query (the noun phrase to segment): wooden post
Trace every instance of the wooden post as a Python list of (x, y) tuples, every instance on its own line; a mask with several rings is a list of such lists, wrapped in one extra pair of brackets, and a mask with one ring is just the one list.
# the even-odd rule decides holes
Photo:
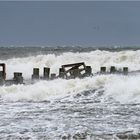
[(106, 67), (101, 67), (100, 69), (100, 73), (105, 73), (106, 71)]
[(2, 68), (2, 76), (5, 81), (6, 79), (6, 67), (5, 63), (0, 63), (0, 65)]
[(54, 73), (52, 73), (51, 76), (51, 80), (55, 79), (56, 78), (56, 74)]
[(63, 68), (59, 68), (59, 78), (64, 78), (64, 69)]
[(0, 78), (3, 78), (3, 71), (0, 71)]
[(110, 69), (110, 73), (115, 73), (116, 71), (116, 70), (115, 66), (111, 66)]
[(22, 77), (22, 73), (18, 72), (14, 72), (14, 79), (16, 79), (18, 77)]
[(80, 79), (80, 73), (79, 69), (74, 69), (73, 72), (73, 76), (74, 78), (78, 78), (79, 77)]
[(6, 66), (7, 65), (3, 64), (3, 77), (5, 81), (6, 79)]
[(23, 84), (23, 80), (22, 73), (18, 72), (14, 72), (14, 76), (13, 80), (15, 81), (15, 84)]
[(86, 66), (85, 72), (86, 74), (86, 76), (90, 76), (92, 74), (92, 70), (91, 66)]
[(0, 71), (0, 85), (3, 85), (5, 80), (4, 81), (3, 75), (3, 71)]
[(123, 67), (123, 74), (127, 75), (128, 73), (128, 67)]
[(4, 63), (0, 63), (1, 68), (2, 66), (2, 71), (0, 71), (0, 85), (3, 85), (5, 83), (6, 77), (6, 65)]
[(39, 68), (33, 68), (33, 72), (32, 79), (39, 79)]
[(50, 68), (46, 67), (44, 67), (43, 76), (44, 79), (49, 79), (50, 72)]

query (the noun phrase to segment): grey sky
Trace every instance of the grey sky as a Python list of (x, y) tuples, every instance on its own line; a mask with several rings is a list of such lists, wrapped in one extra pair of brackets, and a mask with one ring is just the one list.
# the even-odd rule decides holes
[(33, 1), (27, 2), (28, 1), (17, 2), (19, 1), (12, 2), (8, 2), (0, 1), (0, 45), (49, 45), (53, 46), (62, 45), (81, 45), (85, 46), (96, 45), (100, 46), (103, 45), (140, 45), (140, 2), (125, 2), (117, 1), (119, 2), (95, 1), (90, 1), (86, 2), (82, 1), (51, 1), (53, 2), (47, 1), (37, 2)]

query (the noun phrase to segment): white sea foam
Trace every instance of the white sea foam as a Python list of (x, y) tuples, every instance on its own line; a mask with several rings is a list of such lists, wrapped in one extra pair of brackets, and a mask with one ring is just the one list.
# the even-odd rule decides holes
[(122, 103), (140, 103), (140, 75), (136, 75), (138, 76), (123, 76), (125, 77), (121, 76), (122, 77), (116, 76), (112, 77), (109, 81), (106, 82), (105, 87), (105, 93), (104, 93), (106, 97), (110, 96), (114, 98), (116, 100)]
[(41, 81), (31, 85), (17, 85), (7, 86), (9, 87), (4, 86), (0, 87), (0, 95), (3, 100), (17, 101), (21, 100), (25, 100), (30, 101), (30, 100), (34, 101), (38, 101), (49, 100), (54, 99), (60, 97), (70, 96), (89, 90), (99, 89), (101, 86), (104, 90), (103, 97), (105, 99), (110, 97), (115, 98), (113, 99), (122, 103), (139, 103), (140, 101), (140, 85), (139, 87), (140, 80), (140, 76), (135, 76), (129, 77), (129, 76), (109, 75), (99, 75), (101, 76), (90, 77), (83, 79), (75, 79), (67, 80), (59, 79), (51, 81)]
[(51, 54), (45, 55), (40, 55), (23, 58), (17, 58), (9, 59), (5, 61), (0, 60), (0, 64), (1, 62), (5, 62), (7, 65), (7, 78), (12, 78), (13, 76), (13, 72), (14, 72), (18, 71), (23, 72), (23, 76), (26, 78), (30, 78), (31, 76), (33, 67), (38, 67), (40, 68), (40, 72), (42, 75), (43, 71), (43, 67), (50, 67), (52, 72), (58, 73), (58, 70), (61, 65), (71, 63), (81, 62), (85, 62), (86, 64), (91, 66), (93, 70), (93, 72), (95, 72), (99, 71), (100, 67), (101, 66), (105, 66), (109, 67), (112, 65), (114, 65), (118, 67), (119, 68), (124, 66), (128, 66), (130, 70), (139, 70), (140, 68), (140, 52), (139, 50), (135, 51), (126, 51), (116, 52), (102, 51), (99, 50), (90, 52), (82, 53), (72, 53), (70, 52), (64, 53), (60, 55)]
[[(30, 85), (14, 85), (6, 87), (4, 86), (0, 87), (0, 95), (3, 100), (10, 100), (14, 101), (23, 100), (30, 100), (39, 101), (57, 98), (59, 96), (64, 96), (76, 94), (84, 91), (89, 90), (97, 89), (102, 86), (104, 90), (104, 98), (111, 97), (118, 101), (123, 103), (130, 102), (140, 102), (140, 85), (139, 87), (140, 79), (140, 75), (136, 76), (131, 76), (109, 75), (99, 75), (101, 76), (90, 77), (83, 79), (75, 79), (67, 80), (59, 79), (51, 81), (40, 81), (34, 84)], [(84, 53), (64, 53), (60, 55), (48, 54), (50, 55), (42, 55), (34, 56), (23, 58), (19, 58), (9, 59), (5, 61), (7, 68), (7, 78), (9, 79), (13, 77), (13, 72), (18, 71), (23, 72), (23, 76), (26, 80), (31, 78), (32, 70), (35, 67), (39, 67), (42, 75), (43, 67), (50, 67), (52, 72), (58, 73), (58, 70), (61, 65), (70, 63), (83, 62), (87, 65), (92, 65), (93, 73), (99, 71), (100, 66), (107, 66), (108, 68), (112, 65), (116, 66), (119, 68), (124, 66), (128, 66), (130, 71), (133, 70), (140, 70), (140, 51), (127, 51), (115, 52), (101, 51), (97, 50), (97, 51), (88, 52)], [(0, 63), (4, 61), (0, 61)]]
[(21, 100), (30, 100), (39, 101), (52, 99), (63, 96), (71, 95), (82, 92), (86, 90), (91, 90), (100, 86), (101, 83), (99, 81), (92, 78), (86, 78), (81, 80), (79, 79), (75, 79), (67, 80), (59, 79), (51, 81), (41, 81), (31, 85), (14, 85), (6, 87), (7, 86), (0, 87), (0, 91), (1, 98), (5, 99), (6, 100), (16, 101)]

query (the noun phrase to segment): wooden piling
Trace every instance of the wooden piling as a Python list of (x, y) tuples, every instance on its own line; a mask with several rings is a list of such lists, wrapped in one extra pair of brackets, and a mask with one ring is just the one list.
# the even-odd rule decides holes
[(6, 79), (6, 66), (3, 62), (3, 77), (5, 81)]
[(116, 70), (115, 66), (111, 66), (110, 69), (110, 73), (115, 73), (116, 71)]
[(0, 85), (3, 85), (5, 83), (6, 77), (6, 67), (5, 63), (0, 63), (1, 68), (2, 66), (2, 71), (0, 71)]
[(33, 68), (33, 72), (32, 79), (39, 79), (39, 68)]
[(91, 66), (86, 66), (85, 70), (86, 76), (90, 76), (92, 74), (92, 70)]
[(75, 69), (74, 68), (73, 73), (74, 78), (80, 78), (80, 73), (79, 69)]
[(106, 67), (101, 67), (100, 69), (100, 73), (105, 73), (106, 71)]
[(13, 81), (14, 79), (15, 84), (23, 84), (23, 80), (22, 73), (18, 72), (14, 72), (14, 76)]
[(4, 81), (3, 75), (3, 71), (0, 71), (0, 85), (3, 85), (5, 80)]
[(4, 85), (5, 82), (4, 79), (0, 78), (0, 85)]
[(2, 76), (5, 81), (6, 79), (6, 67), (5, 63), (0, 63), (0, 65), (2, 68)]
[(59, 68), (59, 78), (64, 78), (64, 73), (65, 75), (64, 70), (63, 68)]
[(16, 79), (18, 77), (22, 77), (22, 73), (18, 72), (14, 72), (14, 79)]
[(127, 75), (128, 73), (128, 67), (123, 67), (123, 74)]
[(54, 80), (56, 78), (56, 74), (54, 73), (52, 73), (51, 76), (51, 80)]
[(0, 71), (0, 78), (3, 78), (3, 71)]
[(44, 79), (49, 79), (50, 72), (50, 68), (46, 67), (44, 67), (43, 76)]

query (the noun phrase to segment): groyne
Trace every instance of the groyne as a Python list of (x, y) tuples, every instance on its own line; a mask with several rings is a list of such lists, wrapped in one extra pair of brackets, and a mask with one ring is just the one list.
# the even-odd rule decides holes
[[(44, 67), (43, 70), (43, 75), (41, 78), (40, 73), (40, 69), (38, 68), (33, 68), (33, 72), (31, 76), (31, 81), (44, 80), (53, 80), (57, 78), (70, 79), (78, 78), (82, 78), (90, 76), (93, 76), (99, 74), (121, 74), (126, 75), (131, 72), (128, 72), (128, 67), (123, 67), (122, 69), (116, 70), (118, 69), (114, 66), (110, 66), (110, 68), (108, 72), (106, 67), (100, 67), (100, 71), (94, 74), (93, 75), (91, 66), (86, 66), (84, 62), (79, 62), (81, 63), (75, 63), (62, 65), (59, 69), (59, 73), (58, 75), (55, 73), (51, 73), (51, 69), (48, 67)], [(4, 63), (0, 63), (0, 69), (1, 67), (0, 74), (0, 85), (4, 85), (19, 84), (24, 84), (24, 78), (22, 74), (22, 72), (14, 72), (13, 75), (13, 79), (6, 80), (6, 64)]]

